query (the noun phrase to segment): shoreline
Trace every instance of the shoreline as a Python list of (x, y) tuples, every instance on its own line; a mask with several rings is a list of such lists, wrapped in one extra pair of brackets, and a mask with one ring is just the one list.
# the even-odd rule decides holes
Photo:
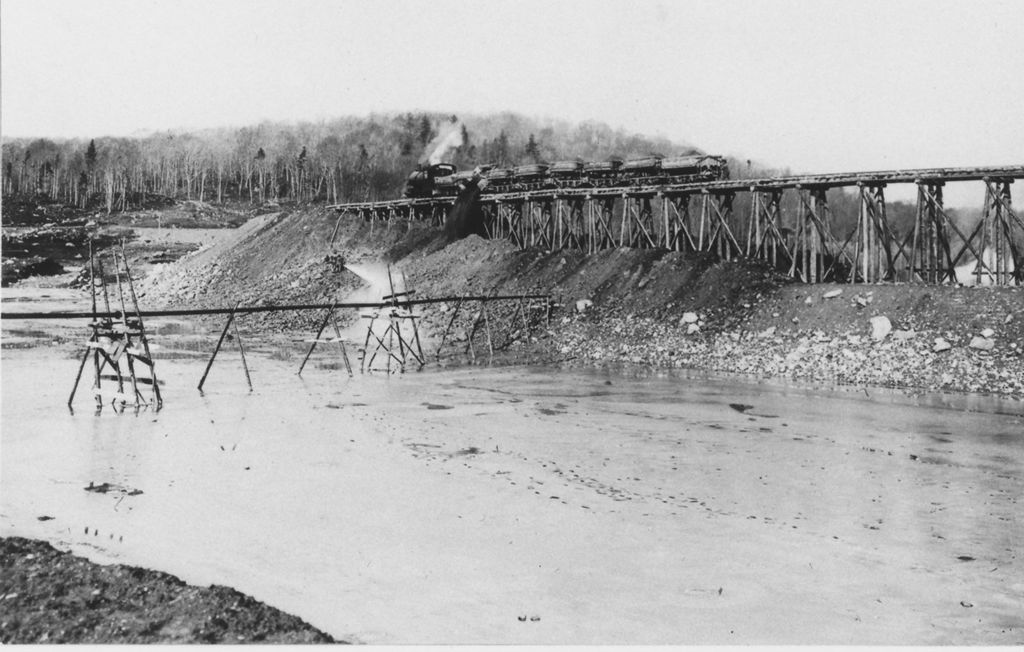
[[(507, 242), (470, 236), (445, 245), (436, 239), (440, 232), (419, 223), (382, 230), (355, 219), (339, 223), (332, 211), (316, 206), (298, 207), (257, 216), (234, 229), (156, 229), (136, 226), (132, 256), (144, 308), (225, 307), (241, 301), (252, 305), (342, 301), (352, 297), (378, 297), (387, 291), (379, 282), (352, 272), (349, 264), (384, 274), (385, 263), (403, 274), (420, 297), (458, 296), (494, 290), (503, 295), (548, 292), (557, 306), (548, 325), (541, 314), (531, 313), (529, 329), (511, 304), (490, 308), (498, 357), (563, 360), (586, 366), (625, 362), (653, 368), (693, 368), (819, 383), (992, 394), (1024, 399), (1024, 287), (967, 287), (915, 284), (799, 284), (754, 261), (716, 261), (700, 254), (621, 248), (588, 254), (572, 250), (518, 249)], [(446, 355), (464, 347), (475, 305), (468, 305), (456, 316), (451, 305), (440, 304), (416, 310), (426, 351), (452, 323)], [(247, 315), (242, 327), (257, 336), (311, 334), (320, 321), (314, 312)], [(79, 271), (22, 281), (13, 287), (74, 286)], [(338, 321), (356, 345), (361, 344), (360, 318), (350, 311), (338, 313)], [(154, 262), (153, 251), (163, 254), (173, 239), (195, 249), (172, 262)], [(222, 320), (198, 319), (192, 322), (213, 330)], [(482, 347), (482, 328), (473, 339)], [(130, 227), (112, 222), (106, 229)]]

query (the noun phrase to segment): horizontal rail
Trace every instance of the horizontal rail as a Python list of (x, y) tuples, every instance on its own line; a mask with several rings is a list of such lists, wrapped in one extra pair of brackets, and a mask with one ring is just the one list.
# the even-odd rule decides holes
[(409, 206), (417, 208), (429, 208), (438, 205), (453, 205), (456, 199), (456, 196), (446, 196), (442, 197), (418, 198), (415, 199), (405, 198), (400, 199), (360, 202), (332, 204), (325, 207), (337, 210), (343, 210), (351, 208), (380, 208), (384, 207)]
[[(429, 298), (391, 302), (369, 302), (301, 304), (293, 304), (277, 306), (240, 306), (236, 308), (209, 308), (152, 310), (135, 312), (131, 312), (126, 316), (155, 317), (214, 315), (271, 312), (319, 310), (334, 308), (339, 309), (351, 309), (374, 308), (380, 309), (459, 301), (485, 301), (551, 299), (551, 294), (523, 294), (521, 295), (484, 295)], [(89, 318), (120, 319), (121, 312), (60, 311), (56, 312), (0, 312), (0, 319), (70, 319)]]

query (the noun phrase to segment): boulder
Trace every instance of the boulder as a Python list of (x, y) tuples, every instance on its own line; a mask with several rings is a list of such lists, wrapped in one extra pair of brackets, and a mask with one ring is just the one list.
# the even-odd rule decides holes
[(885, 339), (892, 330), (892, 325), (889, 319), (884, 316), (871, 317), (870, 321), (872, 329), (872, 338), (876, 341), (881, 341)]
[(583, 299), (576, 301), (575, 308), (577, 313), (582, 313), (593, 306), (593, 301), (588, 299)]
[(982, 338), (992, 338), (995, 334), (994, 330), (990, 328), (985, 328), (987, 329), (982, 330), (980, 334)]
[(686, 333), (689, 335), (695, 334), (700, 332), (700, 328), (698, 324), (694, 323), (690, 323), (687, 327)]
[(979, 337), (975, 336), (969, 344), (970, 348), (985, 351), (992, 350), (995, 345), (994, 341), (985, 337)]
[(935, 339), (933, 349), (931, 349), (935, 352), (941, 352), (950, 350), (952, 346), (948, 341), (940, 337)]
[(823, 299), (831, 299), (839, 296), (843, 293), (843, 289), (836, 289), (824, 293), (822, 296)]
[(698, 315), (693, 312), (687, 312), (683, 314), (681, 319), (681, 323), (690, 324), (695, 324), (699, 319)]

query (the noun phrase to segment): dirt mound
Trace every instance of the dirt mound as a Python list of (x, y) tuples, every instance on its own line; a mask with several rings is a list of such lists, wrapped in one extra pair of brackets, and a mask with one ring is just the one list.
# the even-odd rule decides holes
[(334, 643), (331, 637), (302, 621), (230, 588), (218, 586), (204, 587), (191, 586), (169, 574), (121, 565), (103, 566), (55, 549), (47, 543), (14, 537), (0, 539), (0, 567), (3, 573), (3, 625), (0, 629), (0, 641), (4, 644), (63, 643), (84, 644), (149, 644), (153, 643), (200, 644), (254, 642), (263, 643)]
[[(140, 285), (147, 306), (166, 305), (197, 307), (212, 307), (330, 302), (343, 299), (366, 283), (345, 267), (345, 263), (398, 258), (436, 238), (437, 234), (425, 229), (387, 229), (367, 223), (344, 220), (336, 235), (334, 246), (329, 246), (338, 216), (333, 210), (315, 209), (308, 211), (285, 211), (257, 216), (238, 229), (234, 236), (155, 271)], [(313, 312), (299, 313), (262, 313), (246, 317), (246, 327), (257, 329), (307, 329), (319, 319)]]

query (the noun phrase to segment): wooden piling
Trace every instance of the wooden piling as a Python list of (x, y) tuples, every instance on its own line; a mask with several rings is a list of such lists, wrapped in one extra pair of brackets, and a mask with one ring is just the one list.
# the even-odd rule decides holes
[(487, 301), (485, 300), (481, 302), (481, 309), (483, 316), (489, 352), (489, 363), (493, 362), (493, 357), (494, 353), (492, 337), (488, 312), (487, 307)]
[(337, 340), (340, 345), (342, 358), (347, 372), (350, 377), (352, 377), (353, 373), (349, 358), (348, 357), (345, 343), (342, 337), (341, 332), (336, 317), (333, 312), (331, 313), (333, 325)]
[(463, 302), (463, 298), (460, 297), (455, 307), (451, 317), (444, 331), (436, 353), (435, 359), (439, 362), (442, 349), (449, 333), (457, 317)]
[(300, 377), (306, 364), (320, 340), (322, 334), (334, 314), (335, 304), (332, 304), (326, 313), (302, 362), (297, 373)]
[(237, 325), (237, 320), (233, 324), (233, 328), (235, 335), (235, 339), (238, 346), (244, 373), (250, 392), (253, 391), (253, 386), (251, 380), (250, 372), (248, 367), (243, 344)]
[(232, 311), (229, 315), (216, 344), (212, 354), (204, 371), (198, 385), (198, 390), (202, 393), (203, 386), (210, 370), (228, 332), (234, 320), (234, 312)]

